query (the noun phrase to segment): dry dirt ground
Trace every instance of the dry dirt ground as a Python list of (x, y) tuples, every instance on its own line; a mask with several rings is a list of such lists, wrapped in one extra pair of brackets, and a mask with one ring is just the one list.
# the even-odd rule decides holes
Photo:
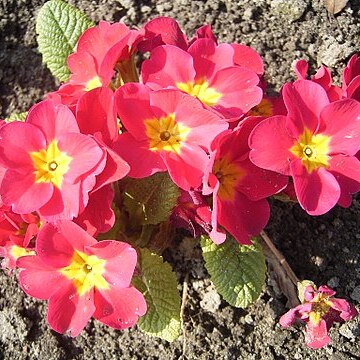
[[(181, 284), (188, 273), (189, 290), (184, 315), (184, 335), (172, 344), (145, 335), (135, 328), (123, 332), (111, 330), (92, 320), (78, 338), (73, 339), (51, 332), (45, 321), (46, 308), (45, 303), (28, 298), (18, 287), (15, 278), (0, 272), (0, 359), (179, 359), (347, 359), (360, 359), (360, 321), (355, 321), (337, 327), (331, 333), (333, 343), (322, 350), (311, 351), (303, 345), (303, 335), (300, 328), (284, 330), (277, 323), (280, 315), (285, 312), (286, 298), (280, 293), (271, 273), (260, 299), (246, 310), (232, 308), (216, 296), (196, 250), (194, 261), (182, 254), (183, 243), (165, 256), (172, 261)], [(277, 89), (286, 81), (293, 79), (292, 62), (300, 58), (308, 59), (314, 67), (323, 63), (330, 67), (338, 79), (345, 62), (360, 46), (360, 0), (350, 0), (345, 10), (335, 17), (327, 13), (319, 0), (247, 0), (231, 1), (147, 0), (143, 1), (125, 0), (69, 0), (95, 20), (124, 21), (129, 25), (140, 24), (155, 16), (166, 15), (175, 17), (190, 36), (202, 23), (210, 23), (221, 41), (236, 41), (253, 46), (264, 57), (267, 81)], [(266, 230), (287, 259), (299, 278), (310, 278), (319, 284), (327, 283), (338, 291), (338, 295), (350, 299), (359, 307), (360, 301), (360, 198), (358, 197), (349, 209), (336, 208), (328, 214), (315, 218), (308, 216), (296, 205), (272, 202), (272, 218)], [(44, 0), (1, 0), (0, 9), (0, 118), (12, 113), (24, 111), (58, 85), (43, 65), (37, 49), (34, 29), (36, 15)]]

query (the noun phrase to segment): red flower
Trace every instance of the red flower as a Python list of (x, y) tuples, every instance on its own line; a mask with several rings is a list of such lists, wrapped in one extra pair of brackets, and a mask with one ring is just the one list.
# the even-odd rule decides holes
[(270, 208), (265, 198), (281, 191), (286, 186), (288, 178), (279, 174), (259, 168), (252, 163), (249, 159), (248, 135), (261, 118), (253, 117), (244, 120), (239, 127), (232, 132), (222, 134), (213, 142), (211, 159), (209, 171), (204, 178), (204, 193), (208, 194), (212, 192), (213, 198), (212, 225), (211, 238), (216, 244), (225, 241), (225, 234), (218, 230), (218, 224), (224, 227), (240, 244), (251, 244), (250, 237), (258, 234), (267, 224), (270, 214)]
[(59, 90), (48, 95), (50, 99), (56, 99), (60, 96), (60, 102), (67, 105), (74, 105), (82, 94), (93, 89), (104, 86), (108, 87), (115, 73), (115, 65), (118, 64), (123, 70), (126, 66), (124, 64), (132, 61), (131, 56), (136, 50), (136, 43), (139, 39), (140, 33), (134, 30), (130, 30), (124, 23), (116, 23), (112, 24), (105, 21), (100, 21), (99, 25), (87, 29), (81, 36), (77, 44), (76, 51), (68, 57), (67, 61), (71, 74), (70, 78), (68, 82), (60, 86)]
[(330, 103), (326, 91), (319, 85), (309, 80), (299, 80), (292, 84), (286, 84), (283, 88), (283, 98), (288, 111), (288, 116), (275, 116), (265, 119), (255, 128), (250, 136), (249, 142), (251, 149), (250, 158), (257, 166), (283, 174), (292, 176), (297, 197), (301, 206), (311, 215), (321, 215), (328, 211), (337, 203), (343, 206), (350, 206), (352, 194), (360, 190), (360, 162), (355, 156), (360, 147), (360, 105), (356, 100), (347, 99)]
[[(330, 101), (335, 101), (340, 100), (343, 96), (343, 91), (339, 86), (333, 85), (332, 78), (331, 74), (328, 68), (324, 66), (317, 70), (315, 75), (311, 76), (311, 81), (312, 81), (322, 86), (327, 93), (328, 97)], [(295, 72), (299, 80), (306, 80), (309, 66), (306, 60), (298, 60), (295, 64)]]
[(350, 59), (346, 67), (343, 72), (342, 78), (343, 82), (343, 86), (342, 87), (347, 98), (351, 98), (360, 101), (360, 55), (354, 54)]
[(10, 208), (3, 206), (0, 210), (0, 257), (4, 257), (2, 264), (3, 268), (12, 269), (16, 268), (16, 260), (22, 256), (25, 256), (34, 253), (33, 250), (34, 245), (32, 242), (39, 231), (42, 224), (39, 217), (36, 213), (20, 215), (13, 213)]
[(87, 205), (88, 199), (88, 193), (95, 185), (95, 177), (103, 170), (105, 163), (105, 154), (94, 139), (89, 136), (80, 133), (76, 120), (73, 114), (66, 106), (54, 103), (48, 100), (35, 105), (30, 111), (25, 123), (21, 122), (12, 122), (0, 128), (0, 150), (2, 154), (1, 161), (6, 170), (0, 189), (0, 194), (5, 205), (11, 206), (13, 211), (20, 214), (26, 214), (36, 211), (47, 221), (55, 221), (59, 219), (71, 219), (77, 216), (81, 208)]
[(118, 153), (130, 164), (129, 176), (136, 178), (146, 177), (158, 172), (168, 170), (173, 181), (184, 190), (200, 187), (205, 167), (208, 161), (208, 156), (206, 152), (215, 136), (226, 129), (229, 125), (213, 113), (205, 109), (200, 101), (177, 90), (168, 90), (152, 91), (145, 85), (133, 83), (128, 83), (117, 90), (116, 101), (118, 113), (127, 132), (120, 135), (116, 148)]
[(111, 240), (98, 242), (73, 222), (67, 221), (59, 221), (56, 225), (48, 224), (43, 227), (37, 238), (36, 247), (36, 256), (28, 256), (20, 258), (17, 265), (20, 269), (19, 277), (20, 285), (27, 294), (39, 299), (48, 300), (48, 313), (47, 318), (51, 328), (60, 333), (68, 332), (74, 337), (78, 335), (86, 325), (92, 316), (101, 322), (116, 329), (123, 329), (134, 325), (140, 316), (145, 314), (147, 307), (143, 295), (131, 285), (131, 280), (137, 260), (136, 251), (128, 244)]
[(304, 292), (298, 297), (304, 300), (302, 304), (290, 310), (280, 318), (279, 323), (286, 328), (292, 325), (298, 319), (306, 323), (305, 334), (305, 341), (307, 346), (314, 349), (318, 349), (323, 347), (330, 343), (330, 338), (327, 333), (334, 322), (342, 322), (351, 320), (359, 314), (354, 306), (343, 299), (333, 298), (336, 292), (326, 286), (321, 286), (317, 290), (314, 284), (304, 286)]
[(215, 42), (208, 38), (201, 38), (194, 42), (187, 51), (175, 46), (170, 45), (158, 46), (152, 52), (149, 60), (144, 61), (141, 72), (144, 83), (156, 90), (163, 88), (176, 88), (198, 98), (201, 102), (229, 119), (236, 119), (248, 111), (260, 102), (262, 97), (262, 91), (258, 86), (259, 78), (255, 72), (245, 67), (237, 66), (233, 59), (236, 52), (230, 44), (221, 44), (217, 46)]

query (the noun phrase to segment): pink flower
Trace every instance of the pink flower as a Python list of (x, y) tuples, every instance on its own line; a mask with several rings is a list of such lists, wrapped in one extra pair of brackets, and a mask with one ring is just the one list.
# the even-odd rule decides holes
[(139, 39), (140, 33), (134, 30), (130, 30), (124, 23), (109, 23), (105, 21), (101, 21), (98, 25), (87, 29), (81, 36), (77, 44), (76, 51), (68, 57), (67, 61), (71, 74), (70, 78), (68, 82), (60, 86), (59, 90), (48, 95), (51, 100), (60, 97), (60, 102), (67, 105), (74, 105), (82, 94), (96, 88), (109, 85), (115, 73), (115, 66), (118, 65), (124, 76), (124, 69), (131, 68), (130, 64), (132, 55), (136, 50), (136, 43)]
[(345, 97), (354, 99), (360, 102), (360, 55), (354, 54), (350, 59), (346, 67), (343, 72), (342, 78), (343, 82), (342, 86), (344, 93)]
[(323, 347), (331, 342), (328, 332), (334, 322), (342, 322), (351, 320), (359, 314), (354, 306), (343, 299), (333, 298), (336, 292), (326, 286), (320, 286), (318, 290), (314, 285), (307, 285), (299, 298), (303, 298), (303, 303), (290, 310), (280, 318), (279, 323), (286, 328), (292, 325), (298, 319), (306, 323), (305, 334), (305, 341), (307, 346), (314, 349), (318, 349)]
[[(311, 76), (311, 81), (312, 81), (322, 86), (327, 93), (330, 101), (336, 101), (341, 99), (343, 95), (343, 91), (339, 86), (333, 85), (332, 78), (331, 74), (328, 68), (324, 66), (317, 70), (315, 75)], [(306, 80), (307, 78), (308, 70), (309, 66), (306, 60), (298, 60), (295, 64), (294, 69), (295, 67), (295, 72), (299, 80)]]
[(229, 119), (237, 119), (261, 101), (262, 91), (258, 86), (259, 78), (254, 71), (242, 66), (237, 66), (234, 61), (234, 56), (236, 52), (230, 44), (221, 44), (217, 46), (215, 42), (208, 38), (201, 38), (194, 42), (187, 51), (171, 45), (157, 46), (152, 52), (149, 60), (144, 61), (141, 72), (144, 83), (156, 90), (163, 88), (176, 88), (198, 98), (202, 103)]
[(16, 267), (16, 260), (22, 256), (25, 256), (33, 253), (34, 244), (34, 240), (42, 224), (39, 217), (36, 213), (20, 215), (13, 213), (10, 208), (3, 206), (0, 210), (0, 257), (5, 257), (2, 263), (2, 267), (12, 270)]
[(188, 191), (190, 192), (181, 191), (181, 196), (178, 198), (176, 207), (172, 210), (171, 221), (175, 227), (183, 228), (189, 231), (195, 238), (205, 234), (209, 234), (211, 230), (210, 226), (211, 220), (211, 209), (205, 197), (200, 193), (196, 191)]
[(145, 24), (141, 30), (142, 38), (139, 44), (139, 50), (143, 52), (152, 51), (156, 47), (162, 45), (173, 45), (185, 50), (187, 49), (188, 45), (188, 41), (186, 36), (175, 19), (168, 17), (156, 17)]
[(214, 137), (221, 132), (227, 129), (228, 124), (212, 112), (205, 109), (200, 101), (178, 90), (168, 90), (152, 91), (145, 85), (134, 83), (127, 83), (116, 91), (116, 103), (119, 117), (127, 131), (121, 134), (116, 145), (116, 150), (130, 165), (129, 177), (140, 178), (149, 176), (157, 172), (168, 171), (172, 179), (178, 186), (186, 191), (200, 186), (208, 158), (207, 152)]
[(260, 122), (261, 118), (251, 117), (244, 120), (239, 127), (232, 132), (223, 133), (216, 138), (212, 145), (211, 161), (209, 165), (209, 169), (204, 178), (204, 194), (213, 194), (212, 229), (210, 236), (215, 243), (225, 242), (225, 233), (218, 229), (218, 224), (225, 228), (240, 244), (251, 244), (250, 237), (258, 234), (267, 224), (270, 214), (270, 209), (266, 198), (280, 191), (286, 186), (288, 178), (279, 174), (259, 168), (249, 160), (248, 136), (256, 124)]
[(104, 151), (106, 155), (106, 162), (105, 167), (96, 179), (96, 184), (92, 191), (97, 190), (106, 185), (121, 179), (127, 175), (130, 169), (129, 165), (113, 150), (114, 144), (118, 138), (119, 133), (113, 91), (105, 87), (99, 87), (86, 93), (79, 98), (76, 108), (76, 119), (81, 133), (89, 135), (93, 135), (98, 144)]
[(115, 216), (114, 212), (112, 208), (112, 204), (114, 197), (114, 192), (111, 185), (106, 185), (95, 191), (90, 193), (89, 198), (89, 202), (85, 208), (73, 221), (84, 229), (92, 236), (96, 237), (100, 233), (105, 233), (109, 231), (114, 226), (115, 222)]
[(0, 189), (0, 193), (4, 204), (11, 207), (14, 212), (20, 214), (26, 214), (36, 211), (47, 221), (55, 221), (59, 219), (71, 219), (77, 216), (81, 208), (87, 205), (89, 192), (94, 187), (97, 175), (103, 170), (105, 163), (105, 154), (94, 139), (89, 136), (80, 133), (76, 120), (72, 112), (66, 106), (46, 100), (36, 105), (31, 109), (25, 122), (12, 122), (0, 128), (0, 141), (1, 161), (6, 170)]
[(60, 333), (68, 332), (74, 337), (78, 335), (86, 325), (92, 316), (101, 322), (116, 329), (123, 329), (134, 325), (140, 316), (145, 314), (147, 307), (143, 295), (131, 285), (131, 280), (137, 260), (136, 251), (128, 244), (111, 240), (106, 240), (98, 242), (73, 222), (67, 221), (59, 221), (56, 225), (48, 224), (43, 227), (37, 238), (36, 247), (36, 256), (21, 257), (18, 261), (20, 285), (27, 294), (39, 299), (48, 300), (48, 313), (47, 318), (51, 328)]
[(300, 204), (310, 215), (320, 215), (326, 213), (337, 203), (345, 207), (351, 205), (351, 194), (355, 193), (360, 190), (360, 161), (354, 156), (360, 148), (360, 103), (350, 99), (341, 100), (330, 103), (326, 92), (320, 85), (308, 80), (299, 80), (294, 83), (284, 85), (282, 93), (288, 112), (287, 116), (273, 116), (262, 121), (253, 131), (249, 139), (251, 161), (259, 167), (292, 176), (296, 194)]

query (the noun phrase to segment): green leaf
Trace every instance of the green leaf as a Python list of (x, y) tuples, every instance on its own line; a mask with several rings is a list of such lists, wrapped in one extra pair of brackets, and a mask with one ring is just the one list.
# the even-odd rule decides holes
[(141, 179), (133, 179), (127, 178), (124, 183), (124, 205), (129, 213), (133, 223), (138, 225), (155, 224), (168, 220), (169, 217), (173, 209), (177, 204), (177, 200), (180, 195), (180, 190), (171, 180), (167, 172), (160, 172), (149, 177)]
[(15, 121), (22, 121), (24, 122), (28, 113), (29, 112), (24, 112), (20, 113), (16, 113), (9, 115), (6, 119), (5, 117), (5, 122), (9, 123)]
[(133, 285), (144, 294), (148, 308), (147, 313), (139, 319), (138, 324), (141, 330), (150, 335), (158, 337), (171, 342), (178, 338), (181, 330), (180, 309), (181, 298), (177, 288), (177, 280), (175, 274), (168, 263), (164, 262), (162, 257), (153, 253), (146, 249), (141, 249), (140, 263), (141, 269), (141, 276), (133, 278)]
[(239, 245), (232, 237), (228, 236), (227, 240), (221, 245), (217, 245), (210, 239), (205, 236), (201, 238), (201, 245), (205, 262), (205, 266), (217, 290), (228, 303), (236, 307), (246, 308), (258, 298), (265, 282), (266, 268), (265, 258), (262, 252), (261, 246), (255, 242), (254, 245), (249, 246), (243, 245)]
[(70, 54), (74, 52), (78, 40), (81, 34), (88, 28), (94, 26), (94, 23), (82, 12), (71, 5), (61, 0), (51, 0), (44, 4), (39, 12), (36, 23), (36, 31), (38, 35), (37, 39), (39, 46), (39, 52), (43, 55), (43, 59), (53, 75), (57, 77), (60, 81), (67, 81), (70, 75), (70, 72), (67, 65), (67, 59)]

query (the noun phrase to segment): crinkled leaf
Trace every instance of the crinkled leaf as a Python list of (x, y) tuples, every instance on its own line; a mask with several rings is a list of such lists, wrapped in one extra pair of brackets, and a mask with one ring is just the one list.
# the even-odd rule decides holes
[(166, 172), (160, 172), (146, 178), (140, 179), (126, 179), (124, 183), (124, 203), (126, 208), (129, 213), (131, 218), (136, 225), (153, 224), (157, 224), (167, 220), (171, 214), (172, 210), (176, 206), (180, 191), (176, 185), (172, 181)]
[(162, 257), (153, 253), (146, 249), (141, 249), (140, 262), (141, 272), (141, 276), (133, 278), (133, 285), (144, 294), (148, 308), (147, 313), (139, 319), (138, 324), (141, 330), (150, 335), (164, 339), (170, 342), (174, 341), (180, 334), (181, 329), (180, 310), (180, 304), (181, 302), (180, 295), (177, 289), (177, 280), (175, 274), (168, 263), (164, 262)]
[(61, 0), (51, 0), (43, 5), (39, 12), (36, 23), (36, 31), (38, 35), (37, 39), (39, 46), (39, 51), (43, 56), (43, 60), (50, 70), (52, 74), (62, 81), (67, 81), (70, 75), (70, 72), (67, 65), (67, 59), (70, 54), (74, 52), (78, 40), (81, 34), (88, 28), (95, 25), (84, 13), (67, 3)]
[(5, 122), (9, 123), (15, 121), (22, 121), (24, 122), (28, 113), (29, 112), (24, 112), (20, 113), (16, 113), (12, 114), (6, 118), (5, 117)]
[(229, 235), (227, 239), (222, 245), (217, 245), (207, 237), (201, 237), (201, 245), (205, 262), (205, 266), (217, 290), (228, 303), (236, 307), (245, 308), (255, 301), (260, 294), (265, 281), (266, 268), (265, 259), (260, 245), (256, 241), (252, 246), (240, 245)]

